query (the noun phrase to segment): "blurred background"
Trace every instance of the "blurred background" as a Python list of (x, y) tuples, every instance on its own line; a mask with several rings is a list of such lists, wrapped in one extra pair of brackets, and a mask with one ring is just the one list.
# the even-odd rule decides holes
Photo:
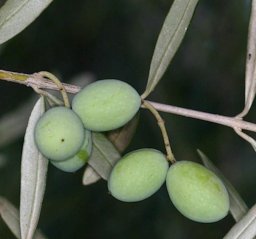
[[(0, 47), (0, 69), (28, 73), (46, 70), (58, 75), (63, 81), (69, 83), (79, 78), (79, 84), (84, 85), (94, 80), (112, 78), (128, 82), (142, 94), (145, 88), (151, 59), (159, 31), (172, 2), (165, 0), (99, 0), (95, 1), (81, 0), (72, 1), (62, 0), (55, 0), (43, 13), (40, 17), (21, 33)], [(245, 60), (250, 4), (250, 0), (210, 1), (202, 0), (198, 5), (184, 41), (164, 77), (149, 99), (158, 102), (229, 116), (236, 116), (244, 107), (244, 80)], [(174, 239), (222, 238), (235, 222), (230, 215), (218, 223), (208, 224), (196, 223), (185, 218), (176, 210), (169, 199), (165, 186), (150, 198), (138, 203), (124, 203), (113, 198), (108, 192), (106, 182), (102, 180), (92, 185), (86, 187), (82, 185), (83, 168), (74, 174), (64, 173), (50, 165), (46, 192), (39, 227), (49, 239), (78, 239), (82, 238), (95, 239), (131, 238)], [(252, 147), (240, 138), (230, 128), (174, 115), (162, 113), (169, 133), (174, 154), (178, 160), (189, 160), (200, 162), (196, 149), (201, 149), (218, 167), (237, 189), (250, 208), (255, 202), (256, 194), (255, 185), (256, 157)], [(19, 203), (20, 164), (24, 132), (26, 123), (36, 97), (31, 88), (3, 81), (0, 88), (0, 195), (5, 197), (18, 207)], [(137, 132), (126, 152), (144, 147), (151, 147), (164, 151), (161, 135), (155, 120), (149, 113), (142, 109)], [(15, 238), (0, 219), (0, 238), (7, 239)], [(246, 119), (256, 123), (255, 104)], [(12, 120), (19, 116), (20, 124)]]

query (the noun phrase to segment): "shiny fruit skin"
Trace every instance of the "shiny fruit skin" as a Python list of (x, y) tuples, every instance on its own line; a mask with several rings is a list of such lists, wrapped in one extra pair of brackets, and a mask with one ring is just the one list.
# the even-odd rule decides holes
[(110, 79), (103, 80), (97, 81), (87, 86), (74, 96), (72, 103), (72, 107), (74, 111), (78, 114), (84, 123), (84, 127), (90, 130), (95, 131), (107, 131), (115, 129), (125, 125), (128, 121), (132, 119), (139, 109), (141, 104), (141, 99), (139, 95), (135, 89), (128, 84), (122, 81), (118, 80)]
[(183, 215), (192, 220), (199, 222), (206, 223), (215, 222), (222, 219), (228, 214), (229, 208), (229, 195), (222, 181), (211, 171), (199, 164), (189, 161), (180, 161), (173, 164), (168, 171), (166, 181), (167, 188), (170, 198), (174, 205)]
[(140, 149), (129, 153), (119, 160), (114, 167), (110, 175), (108, 182), (108, 188), (113, 197), (125, 202), (134, 202), (143, 200), (149, 197), (157, 191), (161, 187), (165, 180), (168, 168), (168, 163), (164, 154), (157, 150), (153, 149), (146, 148), (144, 149)]
[(38, 121), (36, 125), (34, 134), (35, 142), (40, 152), (47, 158), (53, 160), (60, 161), (64, 160), (73, 156), (78, 152), (82, 145), (84, 140), (84, 130), (83, 125), (80, 119), (72, 110), (65, 107), (59, 106), (50, 109), (44, 113)]
[(58, 161), (60, 162), (55, 161), (51, 161), (52, 164), (59, 169), (65, 172), (75, 172), (81, 168), (87, 163), (91, 153), (92, 149), (92, 140), (91, 133), (90, 131), (85, 129), (85, 137), (84, 142), (81, 148), (78, 153), (74, 156), (63, 161)]

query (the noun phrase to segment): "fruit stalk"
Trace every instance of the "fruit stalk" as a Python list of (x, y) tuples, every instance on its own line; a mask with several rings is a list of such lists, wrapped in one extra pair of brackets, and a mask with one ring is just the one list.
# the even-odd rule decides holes
[(59, 106), (63, 105), (63, 102), (53, 95), (46, 91), (40, 89), (34, 86), (30, 86), (34, 89), (34, 91), (40, 95), (45, 97), (48, 101), (51, 106), (57, 105)]
[(55, 76), (51, 73), (46, 71), (42, 71), (38, 73), (34, 73), (37, 74), (41, 75), (39, 76), (45, 77), (49, 79), (55, 83), (59, 90), (62, 96), (64, 103), (65, 106), (69, 108), (70, 108), (70, 104), (66, 90), (61, 81)]
[(171, 163), (175, 163), (176, 161), (171, 149), (170, 143), (166, 128), (165, 127), (164, 121), (158, 112), (148, 101), (143, 101), (142, 99), (142, 105), (147, 109), (154, 115), (156, 119), (158, 124), (161, 131), (165, 146), (165, 147), (167, 154), (167, 158)]

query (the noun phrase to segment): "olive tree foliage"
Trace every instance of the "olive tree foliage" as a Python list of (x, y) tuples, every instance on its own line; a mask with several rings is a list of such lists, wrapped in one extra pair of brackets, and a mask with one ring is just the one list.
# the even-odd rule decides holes
[[(152, 105), (155, 110), (171, 113), (208, 121), (231, 127), (241, 137), (250, 143), (256, 151), (256, 141), (243, 131), (247, 130), (256, 132), (256, 125), (243, 120), (249, 111), (254, 100), (256, 91), (256, 79), (255, 75), (256, 63), (256, 0), (252, 0), (248, 39), (245, 81), (245, 101), (244, 110), (235, 117), (228, 117), (186, 109), (154, 102), (146, 101), (148, 97), (159, 83), (171, 62), (185, 35), (199, 0), (174, 0), (164, 22), (158, 37), (151, 62), (147, 83), (144, 92), (141, 97), (143, 103), (141, 108), (146, 108), (147, 104)], [(40, 89), (47, 89), (58, 90), (58, 86), (45, 77), (35, 74), (31, 75), (0, 70), (0, 79), (31, 86), (40, 96), (31, 113), (29, 119), (18, 119), (19, 124), (15, 124), (16, 116), (11, 114), (5, 117), (5, 127), (11, 128), (16, 125), (15, 134), (11, 134), (7, 140), (11, 141), (18, 134), (23, 134), (26, 126), (22, 156), (21, 168), (20, 201), (19, 209), (15, 208), (7, 199), (0, 197), (0, 214), (3, 220), (17, 238), (26, 239), (37, 238), (46, 238), (37, 228), (46, 185), (48, 161), (38, 150), (35, 144), (33, 136), (36, 122), (45, 111), (44, 98), (51, 98), (51, 96)], [(119, 159), (121, 154), (130, 142), (135, 131), (138, 120), (137, 116), (122, 128), (104, 134), (100, 133), (93, 133), (93, 149), (92, 154), (85, 169), (82, 181), (83, 185), (88, 185), (96, 182), (101, 179), (107, 180), (112, 168)], [(0, 13), (0, 45), (14, 37), (31, 23), (48, 7), (53, 0), (8, 0), (1, 4)], [(256, 234), (256, 215), (255, 206), (248, 210), (245, 203), (234, 188), (208, 158), (205, 154), (198, 150), (199, 155), (204, 165), (216, 173), (222, 180), (227, 188), (230, 198), (230, 212), (236, 222), (224, 238), (230, 239), (239, 238), (254, 238)], [(63, 84), (65, 90), (73, 94), (81, 90), (79, 86)], [(164, 127), (160, 117), (158, 121), (160, 128)], [(24, 106), (23, 112), (30, 107)], [(163, 134), (164, 141), (167, 138)]]

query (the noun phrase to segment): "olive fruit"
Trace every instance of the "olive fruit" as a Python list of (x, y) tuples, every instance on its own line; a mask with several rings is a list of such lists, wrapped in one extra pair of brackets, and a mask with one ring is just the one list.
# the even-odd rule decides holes
[(176, 208), (185, 216), (190, 219), (198, 222), (207, 223), (218, 221), (226, 216), (229, 210), (229, 195), (223, 183), (214, 173), (198, 163), (187, 161), (180, 161), (173, 164), (168, 171), (166, 180), (167, 188), (170, 198)]
[(84, 130), (83, 125), (80, 119), (72, 110), (61, 106), (52, 108), (45, 112), (39, 119), (35, 127), (34, 136), (36, 144), (39, 150), (46, 158), (59, 161), (64, 160), (73, 156), (78, 152), (82, 145), (84, 140)]
[(157, 150), (148, 148), (132, 151), (126, 155), (118, 161), (111, 172), (110, 176), (108, 180), (108, 188), (111, 194), (116, 198), (122, 201), (129, 202), (133, 202), (140, 201), (149, 197), (157, 191), (161, 187), (165, 180), (168, 168), (168, 163), (164, 154)]
[(107, 131), (115, 129), (120, 127), (127, 123), (136, 113), (139, 109), (141, 103), (141, 99), (139, 95), (134, 88), (133, 88), (128, 84), (122, 81), (111, 79), (97, 81), (87, 86), (74, 96), (72, 103), (72, 108), (79, 116), (84, 124), (84, 127), (90, 130), (95, 131)]
[(92, 150), (92, 140), (91, 133), (90, 131), (85, 129), (84, 136), (84, 142), (81, 148), (78, 153), (74, 156), (63, 161), (52, 161), (51, 159), (51, 163), (56, 167), (65, 172), (74, 172), (78, 170), (85, 165), (89, 158)]

